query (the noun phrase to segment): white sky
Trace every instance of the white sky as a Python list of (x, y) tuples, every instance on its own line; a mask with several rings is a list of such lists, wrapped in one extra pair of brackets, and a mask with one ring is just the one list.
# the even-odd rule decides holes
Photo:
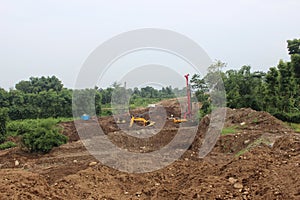
[(66, 87), (72, 88), (83, 63), (92, 51), (103, 42), (112, 37), (123, 32), (140, 28), (160, 28), (172, 30), (185, 35), (197, 42), (208, 54), (212, 60), (218, 59), (229, 64), (227, 69), (237, 69), (244, 65), (251, 65), (252, 69), (267, 71), (268, 68), (276, 65), (280, 59), (288, 60), (289, 56), (286, 47), (286, 40), (300, 37), (300, 28), (298, 22), (300, 18), (300, 0), (228, 0), (224, 1), (210, 0), (192, 0), (188, 1), (170, 0), (113, 0), (109, 1), (95, 0), (29, 0), (25, 1), (19, 0), (0, 0), (0, 87), (7, 89), (14, 86), (18, 81), (27, 79), (31, 76), (49, 76), (54, 75), (61, 79)]

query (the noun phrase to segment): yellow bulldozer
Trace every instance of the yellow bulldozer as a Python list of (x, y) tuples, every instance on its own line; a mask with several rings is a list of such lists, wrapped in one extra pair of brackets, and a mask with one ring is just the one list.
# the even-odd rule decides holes
[(180, 119), (182, 118), (174, 117), (172, 114), (170, 118), (168, 118), (168, 120), (172, 120), (174, 123), (178, 124), (183, 122), (187, 122), (188, 120), (186, 118)]
[(132, 114), (129, 127), (132, 127), (135, 121), (136, 122), (142, 122), (143, 124), (143, 126), (152, 126), (156, 123), (155, 122), (148, 120), (144, 119), (146, 118), (140, 117), (134, 117)]

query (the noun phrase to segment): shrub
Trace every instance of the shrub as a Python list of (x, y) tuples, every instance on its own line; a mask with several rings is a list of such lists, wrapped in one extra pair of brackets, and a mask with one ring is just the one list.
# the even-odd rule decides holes
[(26, 133), (31, 132), (38, 127), (43, 127), (47, 129), (51, 129), (55, 127), (57, 123), (61, 122), (63, 120), (59, 119), (50, 118), (46, 119), (32, 119), (20, 120), (12, 121), (8, 122), (7, 127), (7, 131), (8, 135), (16, 136), (17, 135), (22, 135)]
[(36, 123), (34, 123), (34, 120), (26, 120), (22, 121), (10, 121), (7, 125), (7, 131), (8, 135), (16, 136), (18, 135), (22, 135), (33, 130)]
[(4, 142), (6, 140), (6, 136), (1, 134), (0, 135), (0, 144)]
[(46, 119), (40, 119), (32, 120), (34, 119), (14, 121), (9, 122), (7, 127), (8, 133), (6, 134), (14, 136), (20, 135), (22, 138), (21, 140), (23, 144), (29, 151), (34, 152), (48, 152), (54, 147), (59, 146), (67, 142), (67, 137), (59, 133), (60, 129), (57, 127), (57, 123), (61, 120), (50, 118)]
[(102, 110), (101, 116), (111, 116), (112, 115), (112, 111), (110, 110)]
[(2, 150), (10, 148), (17, 146), (15, 143), (11, 141), (6, 141), (8, 142), (5, 142), (1, 144), (0, 145), (0, 150)]
[(293, 130), (296, 130), (294, 131), (300, 133), (300, 124), (294, 123), (287, 123)]
[(67, 142), (67, 137), (59, 133), (57, 129), (50, 129), (50, 130), (43, 127), (37, 127), (33, 132), (24, 134), (22, 140), (24, 144), (28, 149), (29, 151), (34, 152), (48, 152), (54, 147), (60, 146), (61, 145)]
[(6, 123), (8, 118), (7, 109), (5, 108), (0, 108), (0, 143), (4, 142), (6, 138)]
[(286, 122), (296, 123), (300, 123), (300, 113), (291, 113), (277, 112), (279, 113), (275, 113), (272, 115), (279, 119)]

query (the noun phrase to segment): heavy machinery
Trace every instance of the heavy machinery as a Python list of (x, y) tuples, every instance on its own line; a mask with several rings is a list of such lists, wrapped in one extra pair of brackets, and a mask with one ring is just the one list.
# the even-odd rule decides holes
[(148, 120), (144, 119), (146, 118), (140, 117), (134, 117), (132, 114), (130, 123), (129, 127), (132, 127), (133, 123), (136, 122), (142, 122), (144, 126), (152, 126), (156, 123), (155, 122)]
[[(191, 94), (188, 77), (189, 77), (189, 74), (184, 75), (184, 76), (186, 80), (187, 96), (187, 109), (185, 113), (184, 114), (184, 118), (173, 117), (175, 116), (171, 115), (171, 117), (166, 119), (171, 120), (175, 123), (178, 124), (178, 123), (187, 122), (189, 118), (190, 120), (192, 116), (191, 108), (192, 110), (191, 99)], [(135, 122), (142, 122), (144, 126), (152, 126), (156, 123), (155, 122), (148, 120), (145, 119), (143, 114), (136, 117), (132, 115), (131, 114), (131, 118), (129, 127), (132, 127)]]
[(189, 83), (189, 79), (188, 81), (189, 74), (187, 74), (185, 75), (184, 76), (186, 80), (187, 96), (187, 109), (185, 113), (184, 112), (184, 117), (185, 118), (181, 119), (173, 116), (172, 114), (170, 118), (167, 118), (174, 121), (172, 122), (179, 124), (177, 123), (187, 122), (189, 118), (190, 120), (192, 116), (191, 108), (192, 110), (191, 105), (191, 93)]
[(184, 77), (186, 78), (186, 82), (187, 94), (187, 106), (188, 106), (187, 110), (184, 115), (184, 119), (189, 119), (192, 117), (191, 106), (192, 108), (191, 104), (192, 106), (191, 101), (191, 92), (189, 84), (189, 82), (188, 78), (189, 74), (186, 74)]
[(170, 118), (167, 119), (172, 120), (173, 120), (174, 123), (179, 124), (177, 123), (187, 122), (187, 119), (181, 119), (176, 117), (175, 118), (172, 114)]

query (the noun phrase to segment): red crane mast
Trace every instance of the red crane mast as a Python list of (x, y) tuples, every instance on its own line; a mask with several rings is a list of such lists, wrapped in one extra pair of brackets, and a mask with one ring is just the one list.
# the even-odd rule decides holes
[(188, 74), (184, 75), (184, 76), (186, 80), (187, 97), (187, 102), (188, 106), (187, 110), (184, 115), (184, 117), (185, 119), (190, 118), (191, 118), (192, 114), (191, 109), (191, 93), (189, 85), (189, 79), (188, 81), (189, 74)]

